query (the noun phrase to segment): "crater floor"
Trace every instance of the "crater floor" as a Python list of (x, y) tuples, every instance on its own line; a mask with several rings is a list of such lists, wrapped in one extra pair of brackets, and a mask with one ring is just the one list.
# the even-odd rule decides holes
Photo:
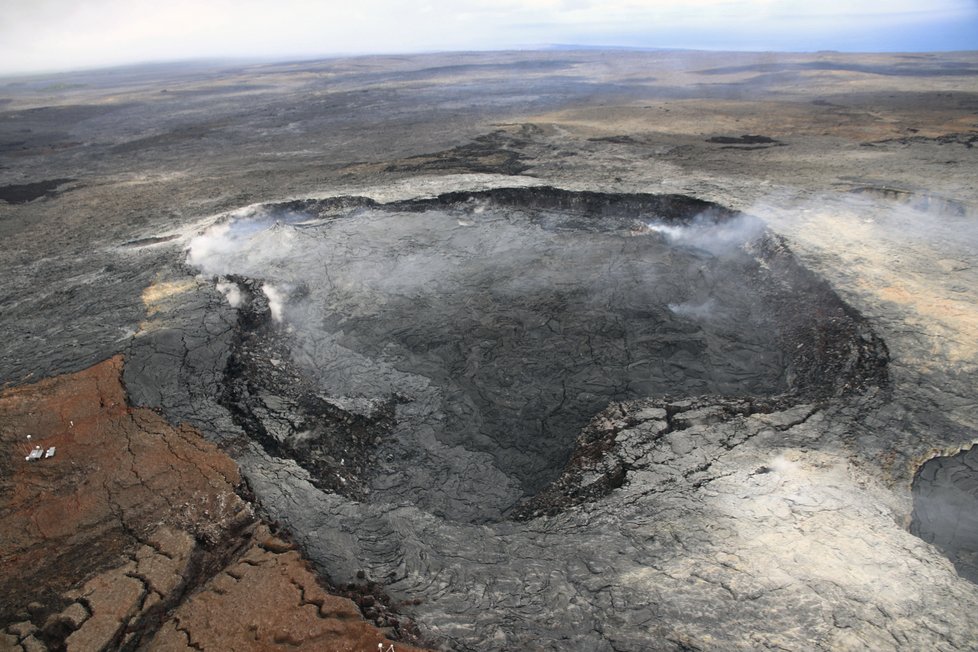
[[(875, 337), (852, 310), (796, 263), (756, 219), (683, 196), (622, 196), (530, 188), (381, 205), (358, 198), (328, 202), (252, 208), (228, 217), (189, 242), (188, 263), (213, 279), (251, 332), (241, 337), (232, 359), (225, 402), (246, 431), (273, 453), (294, 458), (311, 472), (316, 485), (377, 503), (408, 503), (439, 516), (468, 521), (498, 520), (556, 479), (567, 462), (581, 428), (612, 402), (654, 396), (764, 397), (841, 394), (865, 381), (853, 367), (875, 356), (865, 373), (877, 375), (885, 363), (885, 350), (859, 351)], [(374, 422), (358, 447), (355, 436), (325, 426), (324, 410)], [(266, 370), (291, 366), (301, 382)], [(825, 340), (817, 351), (809, 336)], [(293, 401), (298, 384), (305, 399)], [(808, 378), (821, 378), (817, 391)]]

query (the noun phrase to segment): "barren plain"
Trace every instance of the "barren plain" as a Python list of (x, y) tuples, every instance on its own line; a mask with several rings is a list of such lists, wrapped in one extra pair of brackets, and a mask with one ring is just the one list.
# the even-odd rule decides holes
[(195, 63), (133, 67), (0, 81), (0, 648), (16, 650), (370, 650), (393, 645), (395, 650), (970, 650), (978, 646), (978, 397), (978, 146), (978, 53), (864, 55), (560, 50), (372, 57), (263, 64)]

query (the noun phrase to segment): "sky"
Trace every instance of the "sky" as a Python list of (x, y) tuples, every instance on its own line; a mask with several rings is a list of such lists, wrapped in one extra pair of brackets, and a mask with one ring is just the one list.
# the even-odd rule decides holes
[(354, 54), (538, 48), (555, 44), (568, 45), (773, 51), (899, 51), (978, 50), (978, 0), (0, 0), (0, 74), (51, 72), (114, 65), (199, 58), (286, 58)]

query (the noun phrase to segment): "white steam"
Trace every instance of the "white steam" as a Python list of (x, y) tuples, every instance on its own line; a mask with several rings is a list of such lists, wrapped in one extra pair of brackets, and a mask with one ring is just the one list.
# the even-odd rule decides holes
[(272, 279), (263, 283), (261, 290), (267, 299), (272, 318), (276, 322), (282, 322), (289, 297), (289, 288), (294, 284), (294, 261), (314, 258), (309, 255), (308, 244), (304, 242), (301, 229), (295, 228), (295, 223), (308, 216), (296, 214), (270, 214), (260, 207), (249, 207), (231, 214), (227, 221), (212, 226), (192, 239), (189, 244), (186, 263), (199, 269), (203, 276), (216, 278), (215, 288), (223, 294), (232, 307), (240, 307), (247, 300), (238, 285), (223, 278), (232, 274), (259, 279)]
[(266, 283), (262, 287), (262, 291), (266, 296), (272, 317), (275, 322), (279, 322), (283, 321), (284, 304), (287, 297), (283, 292), (273, 286)]
[(800, 466), (796, 461), (788, 459), (782, 453), (771, 460), (768, 465), (769, 468), (778, 473), (785, 475), (794, 473), (800, 470)]
[(762, 235), (765, 228), (764, 222), (753, 216), (741, 214), (731, 219), (720, 221), (704, 216), (698, 216), (687, 225), (674, 225), (658, 223), (649, 223), (648, 228), (652, 231), (660, 234), (670, 243), (704, 250), (716, 256), (728, 254), (739, 250), (746, 244)]
[(661, 234), (670, 240), (681, 239), (688, 229), (684, 227), (662, 224), (650, 223), (647, 225), (649, 230)]
[[(236, 214), (226, 222), (214, 225), (190, 241), (186, 264), (196, 267), (206, 276), (220, 276), (231, 272), (254, 276), (264, 276), (269, 270), (281, 265), (282, 261), (292, 249), (296, 238), (295, 229), (284, 221), (254, 210), (247, 210)], [(287, 216), (297, 218), (302, 216)]]
[(240, 289), (235, 283), (221, 282), (216, 283), (216, 289), (224, 295), (231, 307), (235, 307), (236, 308), (241, 306), (243, 299)]
[(693, 319), (704, 320), (713, 315), (716, 311), (716, 301), (712, 297), (706, 300), (698, 303), (686, 302), (678, 304), (668, 304), (668, 308), (675, 314), (681, 316)]
[(215, 274), (219, 273), (212, 264), (215, 259), (220, 258), (234, 251), (233, 240), (228, 237), (231, 227), (231, 223), (215, 225), (196, 237), (190, 242), (187, 259), (187, 264), (200, 268), (204, 274)]

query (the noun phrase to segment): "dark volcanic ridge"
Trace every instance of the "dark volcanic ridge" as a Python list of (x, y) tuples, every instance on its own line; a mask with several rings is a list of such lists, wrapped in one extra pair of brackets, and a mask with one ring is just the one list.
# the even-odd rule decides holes
[(13, 184), (0, 186), (0, 200), (9, 204), (24, 204), (40, 198), (50, 198), (63, 191), (59, 189), (63, 186), (76, 180), (71, 178), (58, 178), (23, 184)]
[(772, 147), (777, 147), (786, 146), (787, 144), (778, 140), (762, 135), (752, 135), (747, 134), (740, 136), (714, 136), (705, 140), (709, 143), (724, 145), (719, 149), (749, 150), (766, 149)]
[(240, 428), (274, 456), (295, 459), (318, 487), (358, 500), (413, 504), (445, 518), (479, 522), (547, 513), (602, 495), (624, 482), (627, 467), (614, 467), (588, 491), (566, 485), (580, 483), (582, 459), (595, 461), (594, 446), (577, 435), (610, 404), (649, 397), (712, 397), (709, 402), (745, 414), (851, 394), (887, 382), (885, 345), (828, 285), (798, 263), (784, 243), (753, 218), (691, 197), (572, 192), (541, 187), (446, 194), (433, 198), (380, 204), (360, 196), (272, 204), (233, 214), (192, 241), (187, 262), (212, 278), (239, 315), (220, 398)]

